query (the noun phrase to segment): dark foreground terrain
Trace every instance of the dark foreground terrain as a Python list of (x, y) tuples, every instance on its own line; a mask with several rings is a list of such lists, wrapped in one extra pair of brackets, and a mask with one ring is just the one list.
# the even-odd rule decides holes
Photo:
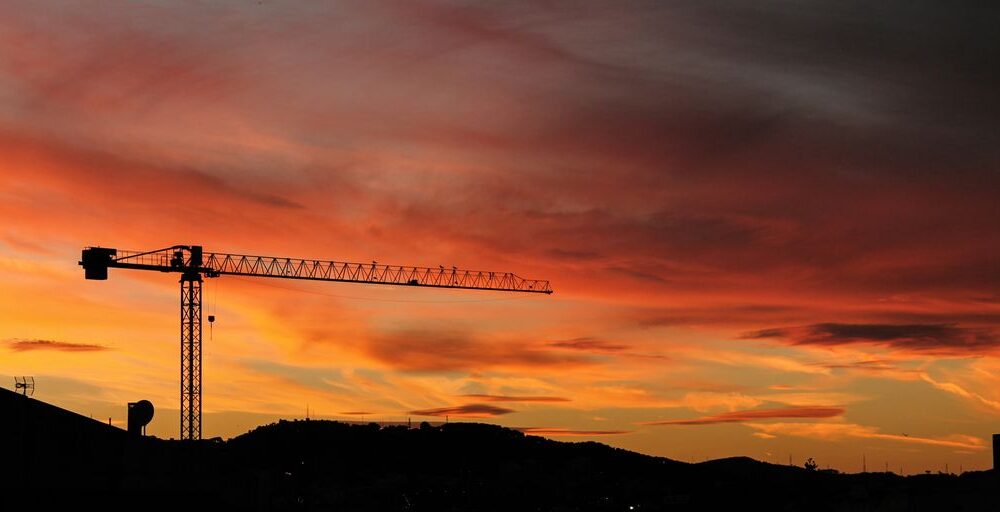
[(187, 443), (129, 436), (126, 432), (35, 400), (0, 391), (0, 510), (92, 509), (97, 510), (254, 510), (437, 511), (716, 510), (891, 511), (1000, 510), (1000, 482), (992, 472), (902, 477), (877, 473), (838, 475), (736, 458), (691, 464), (637, 454), (596, 443), (561, 443), (490, 425), (461, 423), (415, 428), (354, 425), (325, 421), (286, 421), (264, 426), (230, 440)]

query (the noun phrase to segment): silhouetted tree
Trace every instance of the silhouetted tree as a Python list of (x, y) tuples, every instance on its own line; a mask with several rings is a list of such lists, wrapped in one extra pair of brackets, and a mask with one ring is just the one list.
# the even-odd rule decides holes
[(814, 471), (816, 470), (818, 466), (814, 459), (810, 457), (805, 461), (804, 466), (805, 469), (810, 471)]

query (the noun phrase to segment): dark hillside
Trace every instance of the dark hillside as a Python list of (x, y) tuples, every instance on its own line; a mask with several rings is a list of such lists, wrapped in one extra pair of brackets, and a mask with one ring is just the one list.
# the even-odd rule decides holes
[(326, 421), (285, 421), (260, 427), (230, 440), (189, 443), (132, 437), (124, 431), (5, 390), (0, 394), (0, 451), (5, 457), (0, 473), (0, 511), (16, 507), (95, 506), (102, 510), (130, 508), (184, 508), (224, 510), (358, 510), (473, 511), (548, 510), (706, 510), (754, 507), (775, 510), (844, 511), (1000, 510), (996, 481), (992, 472), (904, 477), (876, 473), (845, 475), (763, 463), (742, 457), (690, 464), (639, 454), (591, 442), (569, 443), (553, 441), (493, 425), (458, 423), (409, 429), (401, 426), (355, 425)]

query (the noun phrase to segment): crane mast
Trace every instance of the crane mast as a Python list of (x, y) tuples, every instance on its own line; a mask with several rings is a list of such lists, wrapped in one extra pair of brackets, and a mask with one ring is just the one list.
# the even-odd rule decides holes
[(549, 294), (553, 292), (548, 281), (524, 279), (510, 272), (495, 272), (412, 266), (359, 263), (205, 252), (200, 245), (178, 245), (167, 248), (141, 252), (98, 247), (83, 248), (79, 264), (84, 268), (86, 280), (107, 280), (109, 268), (144, 270), (180, 274), (180, 316), (181, 322), (180, 345), (180, 439), (185, 440), (201, 440), (202, 378), (202, 286), (204, 278), (214, 278), (226, 275), (390, 285)]

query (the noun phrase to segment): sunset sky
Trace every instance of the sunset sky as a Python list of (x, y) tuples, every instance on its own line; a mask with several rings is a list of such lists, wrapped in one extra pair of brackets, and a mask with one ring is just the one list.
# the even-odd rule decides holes
[(224, 277), (205, 283), (205, 311), (218, 317), (204, 344), (204, 435), (230, 437), (277, 418), (314, 417), (363, 421), (487, 421), (562, 440), (588, 440), (690, 462), (737, 455), (800, 465), (806, 457), (844, 471), (891, 469), (906, 472), (991, 468), (990, 435), (1000, 431), (1000, 40), (997, 9), (908, 0), (869, 2), (774, 1), (528, 2), (46, 2), (13, 0), (0, 3), (0, 384), (12, 389), (14, 375), (35, 375), (37, 398), (123, 426), (126, 402), (149, 398), (157, 408), (150, 434), (178, 437), (178, 276), (112, 269), (108, 281), (86, 281), (77, 262), (85, 245), (145, 250), (196, 243), (211, 251), (506, 271), (552, 282), (553, 296)]

